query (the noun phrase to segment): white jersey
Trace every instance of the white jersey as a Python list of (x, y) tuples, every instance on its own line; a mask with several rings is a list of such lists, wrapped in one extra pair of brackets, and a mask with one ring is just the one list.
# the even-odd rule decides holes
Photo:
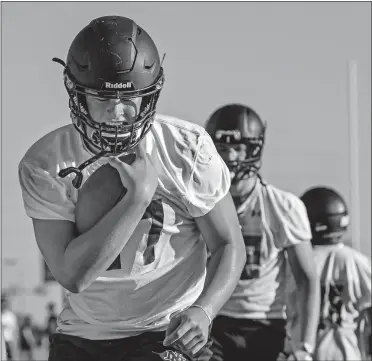
[(285, 319), (287, 264), (284, 250), (288, 247), (304, 242), (309, 242), (311, 238), (311, 232), (306, 210), (301, 200), (296, 196), (270, 185), (257, 181), (255, 188), (250, 196), (237, 210), (246, 246), (247, 256), (247, 262), (235, 291), (220, 313), (225, 316), (242, 319)]
[[(116, 260), (82, 293), (68, 295), (68, 307), (63, 310), (58, 319), (58, 332), (93, 339), (109, 339), (132, 336), (143, 332), (165, 330), (172, 314), (179, 312), (193, 304), (203, 290), (206, 272), (206, 247), (194, 218), (205, 215), (229, 192), (230, 176), (227, 167), (217, 152), (211, 139), (204, 129), (198, 125), (167, 116), (157, 115), (152, 128), (142, 141), (153, 162), (158, 174), (158, 186), (152, 201), (131, 237)], [(84, 148), (79, 134), (71, 124), (48, 134), (32, 146), (20, 163), (19, 172), (25, 208), (31, 218), (75, 221), (75, 207), (79, 193), (72, 185), (72, 175), (65, 178), (58, 177), (59, 170), (71, 166), (78, 166), (92, 156)], [(106, 163), (106, 159), (101, 159), (84, 169), (84, 182), (97, 168)], [(150, 236), (152, 250), (145, 251)]]
[[(316, 349), (316, 359), (327, 360), (362, 360), (361, 349), (356, 336), (360, 313), (371, 305), (371, 267), (369, 259), (356, 250), (341, 243), (334, 245), (314, 247), (314, 258), (321, 284), (321, 304), (319, 326)], [(292, 340), (292, 344), (296, 345), (299, 341), (296, 336), (299, 335), (299, 325), (298, 320), (299, 304), (292, 286), (289, 296), (289, 307), (296, 312), (289, 315), (288, 331)]]

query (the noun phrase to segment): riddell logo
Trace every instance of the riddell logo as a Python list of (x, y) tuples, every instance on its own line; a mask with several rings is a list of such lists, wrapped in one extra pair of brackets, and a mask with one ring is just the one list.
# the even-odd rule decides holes
[(104, 86), (106, 90), (107, 89), (134, 89), (133, 83), (129, 81), (126, 82), (118, 83), (105, 82)]

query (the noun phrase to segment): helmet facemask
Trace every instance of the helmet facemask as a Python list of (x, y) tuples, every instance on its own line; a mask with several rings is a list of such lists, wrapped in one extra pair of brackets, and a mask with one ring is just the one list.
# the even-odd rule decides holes
[(246, 147), (246, 155), (244, 160), (232, 160), (234, 161), (224, 160), (232, 176), (231, 182), (233, 184), (245, 179), (251, 178), (257, 175), (262, 163), (261, 159), (263, 150), (264, 140), (264, 134), (262, 134), (258, 137), (247, 137), (241, 138), (239, 131), (239, 136), (230, 133), (232, 131), (217, 130), (213, 140), (217, 148), (220, 146), (224, 147), (233, 144), (244, 144)]
[[(70, 116), (76, 129), (81, 135), (84, 142), (93, 153), (104, 152), (108, 155), (118, 155), (128, 152), (134, 148), (147, 133), (150, 129), (155, 116), (156, 106), (163, 84), (164, 78), (162, 68), (160, 73), (154, 84), (146, 88), (137, 91), (131, 90), (119, 91), (121, 90), (107, 90), (97, 91), (79, 85), (74, 82), (68, 74), (68, 70), (65, 70), (64, 81), (69, 97)], [(86, 96), (102, 99), (119, 99), (124, 102), (132, 103), (134, 99), (141, 98), (141, 105), (133, 123), (129, 124), (124, 121), (118, 121), (107, 123), (94, 121), (89, 113), (86, 100)]]
[[(103, 156), (116, 156), (121, 154), (131, 152), (145, 136), (150, 129), (155, 116), (157, 102), (164, 83), (164, 76), (162, 66), (156, 81), (148, 87), (138, 90), (121, 91), (119, 90), (104, 90), (98, 91), (79, 85), (71, 79), (73, 79), (62, 59), (54, 58), (52, 59), (65, 67), (64, 74), (64, 82), (69, 98), (70, 117), (75, 128), (80, 134), (84, 143), (95, 155), (83, 163), (78, 167), (70, 167), (60, 170), (59, 176), (63, 178), (71, 173), (75, 173), (76, 175), (72, 182), (75, 188), (80, 188), (83, 179), (82, 170)], [(141, 102), (140, 109), (133, 123), (128, 125), (127, 122), (115, 121), (115, 124), (100, 123), (93, 120), (89, 113), (86, 98), (87, 95), (101, 99), (118, 99), (130, 102), (139, 97), (141, 98)]]

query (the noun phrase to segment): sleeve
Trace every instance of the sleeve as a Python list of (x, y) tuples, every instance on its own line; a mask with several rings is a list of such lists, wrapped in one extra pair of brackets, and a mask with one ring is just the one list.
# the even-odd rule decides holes
[(292, 194), (291, 194), (287, 202), (285, 202), (286, 206), (284, 210), (281, 213), (282, 217), (281, 218), (281, 235), (280, 239), (282, 240), (281, 248), (284, 248), (299, 244), (305, 241), (310, 241), (312, 237), (310, 225), (305, 205), (303, 203), (299, 198)]
[(359, 312), (371, 306), (371, 264), (369, 259), (362, 254), (355, 250), (353, 250), (354, 255), (346, 259), (347, 264), (346, 269), (346, 275), (349, 299), (356, 307)]
[(196, 155), (191, 174), (187, 186), (187, 207), (189, 212), (192, 217), (199, 217), (204, 215), (211, 211), (216, 204), (229, 192), (231, 182), (230, 177), (230, 173), (226, 165), (218, 153), (210, 136), (206, 132), (200, 138)]
[(66, 220), (75, 222), (75, 205), (68, 195), (69, 194), (63, 181), (55, 178), (45, 170), (36, 166), (31, 165), (25, 161), (22, 160), (18, 168), (19, 178), (25, 210), (27, 215), (32, 218), (50, 220)]

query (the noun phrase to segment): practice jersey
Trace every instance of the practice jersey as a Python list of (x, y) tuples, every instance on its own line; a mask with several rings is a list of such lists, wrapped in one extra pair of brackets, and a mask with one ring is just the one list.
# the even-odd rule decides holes
[[(319, 326), (316, 350), (319, 359), (326, 360), (361, 360), (360, 349), (356, 335), (360, 313), (371, 306), (371, 265), (369, 259), (356, 250), (340, 242), (334, 245), (314, 247), (314, 258), (321, 284), (321, 302)], [(289, 291), (289, 307), (293, 312), (289, 315), (288, 332), (292, 340), (292, 344), (296, 345), (299, 341), (296, 336), (299, 335), (299, 317), (300, 307), (293, 284)]]
[(257, 181), (254, 189), (248, 199), (239, 206), (237, 210), (245, 243), (247, 255), (247, 261), (238, 284), (231, 297), (219, 313), (229, 317), (244, 319), (285, 319), (287, 264), (284, 250), (288, 247), (296, 245), (302, 242), (309, 242), (311, 238), (310, 227), (305, 206), (299, 198), (291, 193), (279, 189), (271, 185)]
[[(217, 152), (211, 139), (201, 126), (168, 116), (157, 115), (151, 129), (142, 141), (151, 158), (158, 175), (158, 186), (153, 199), (134, 232), (113, 264), (83, 291), (77, 294), (69, 293), (67, 306), (59, 316), (57, 332), (93, 339), (108, 339), (132, 336), (143, 332), (165, 330), (172, 315), (185, 309), (195, 302), (203, 290), (206, 272), (206, 247), (194, 218), (207, 214), (229, 191), (230, 177), (227, 167)], [(31, 147), (19, 165), (19, 174), (25, 208), (28, 216), (39, 219), (75, 221), (75, 207), (79, 193), (72, 184), (73, 175), (62, 178), (58, 177), (59, 170), (71, 166), (75, 167), (93, 156), (83, 147), (81, 137), (71, 124), (48, 134)], [(102, 158), (83, 170), (84, 181), (108, 160)]]

